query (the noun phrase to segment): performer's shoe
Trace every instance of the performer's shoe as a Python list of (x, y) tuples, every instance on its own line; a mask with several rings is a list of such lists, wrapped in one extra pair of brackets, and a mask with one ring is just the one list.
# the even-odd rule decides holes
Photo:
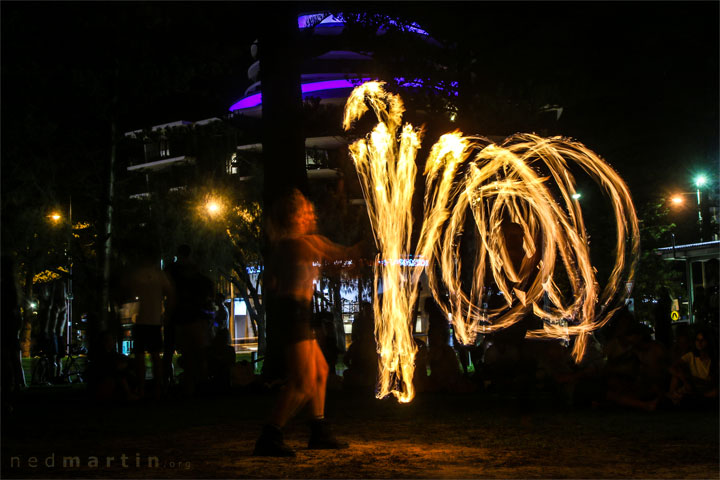
[(254, 456), (292, 457), (295, 457), (295, 451), (284, 442), (282, 431), (273, 425), (265, 425), (261, 434), (256, 443), (253, 453)]
[(308, 444), (308, 449), (345, 449), (349, 447), (349, 443), (338, 440), (333, 433), (328, 422), (323, 419), (315, 419), (310, 421), (311, 435)]

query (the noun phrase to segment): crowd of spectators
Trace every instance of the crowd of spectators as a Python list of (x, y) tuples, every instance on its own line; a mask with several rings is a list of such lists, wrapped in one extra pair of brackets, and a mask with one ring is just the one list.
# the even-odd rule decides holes
[[(585, 353), (580, 362), (572, 358), (572, 342), (554, 339), (532, 340), (524, 338), (527, 330), (541, 325), (540, 320), (531, 315), (507, 329), (480, 336), (474, 345), (460, 345), (452, 336), (452, 326), (431, 298), (427, 300), (424, 310), (428, 316), (427, 344), (418, 335), (414, 384), (417, 392), (443, 392), (462, 393), (476, 391), (527, 398), (544, 395), (568, 406), (584, 406), (596, 408), (621, 407), (651, 411), (657, 409), (716, 407), (718, 398), (717, 338), (718, 332), (711, 322), (694, 324), (680, 323), (669, 328), (658, 337), (654, 328), (640, 322), (625, 308), (618, 311), (606, 326), (590, 335)], [(372, 389), (376, 381), (378, 360), (373, 333), (372, 308), (367, 304), (362, 307), (353, 325), (352, 342), (343, 360), (348, 369), (344, 372), (343, 387), (353, 389)]]
[[(454, 335), (451, 323), (430, 297), (423, 306), (428, 331), (414, 336), (416, 344), (414, 387), (419, 394), (480, 392), (529, 398), (543, 394), (567, 405), (601, 408), (613, 406), (645, 410), (718, 406), (718, 326), (712, 295), (699, 291), (694, 305), (695, 323), (670, 322), (666, 311), (671, 303), (663, 297), (658, 302), (654, 325), (639, 322), (627, 308), (620, 309), (604, 327), (590, 334), (584, 356), (577, 362), (571, 355), (573, 339), (526, 340), (526, 332), (543, 324), (531, 314), (509, 328), (482, 335), (471, 345), (461, 345)], [(172, 390), (187, 397), (206, 392), (252, 391), (282, 385), (282, 381), (269, 381), (261, 376), (257, 356), (238, 361), (231, 339), (226, 295), (214, 291), (214, 284), (194, 265), (187, 245), (177, 251), (177, 260), (164, 270), (154, 266), (147, 251), (136, 258), (136, 267), (129, 272), (120, 287), (126, 298), (135, 297), (140, 306), (133, 332), (134, 348), (130, 356), (117, 353), (117, 336), (107, 329), (88, 333), (93, 345), (84, 377), (95, 400), (134, 402), (146, 397), (163, 398)], [(330, 370), (326, 388), (374, 393), (377, 383), (378, 361), (373, 306), (363, 301), (354, 319), (347, 348), (341, 344), (345, 332), (338, 332), (333, 312), (315, 312), (311, 326)], [(38, 346), (51, 354), (53, 373), (59, 368), (58, 345), (53, 342), (62, 313), (51, 300), (63, 296), (50, 285), (43, 291), (48, 300), (39, 313), (50, 320), (44, 322)], [(19, 363), (19, 345), (10, 345), (4, 352), (9, 379), (23, 368), (8, 368)], [(146, 380), (146, 353), (152, 365), (151, 379)], [(7, 304), (7, 318), (13, 318), (12, 305)]]

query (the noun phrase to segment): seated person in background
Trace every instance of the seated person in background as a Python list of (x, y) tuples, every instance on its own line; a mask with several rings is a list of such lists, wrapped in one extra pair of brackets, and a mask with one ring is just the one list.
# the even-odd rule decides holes
[(670, 351), (671, 359), (671, 364), (674, 365), (680, 361), (682, 357), (693, 349), (693, 337), (689, 324), (682, 323), (676, 326), (675, 333), (675, 338)]
[(522, 320), (507, 328), (494, 331), (484, 337), (485, 352), (483, 358), (483, 362), (476, 367), (476, 382), (482, 380), (484, 387), (497, 392), (525, 392), (534, 387), (535, 383), (535, 364), (532, 354), (532, 348), (528, 348), (528, 344), (525, 340), (525, 335), (528, 328), (526, 320)]
[(651, 339), (650, 328), (637, 322), (630, 316), (622, 320), (614, 339), (609, 342), (606, 349), (607, 361), (603, 375), (606, 382), (605, 401), (619, 405), (651, 411), (655, 410), (667, 386), (668, 353), (661, 343)]
[(428, 391), (467, 392), (473, 390), (473, 384), (462, 375), (462, 368), (455, 351), (449, 344), (450, 332), (448, 322), (444, 314), (437, 306), (432, 298), (427, 298), (425, 306), (425, 311), (429, 312), (428, 347), (428, 361), (430, 368)]
[(374, 319), (372, 306), (367, 302), (362, 302), (360, 310), (353, 323), (351, 336), (352, 342), (344, 356), (344, 363), (348, 367), (343, 374), (343, 388), (373, 388), (377, 382), (378, 359), (377, 346), (374, 331)]
[(261, 376), (255, 374), (254, 364), (247, 360), (242, 360), (233, 364), (231, 371), (231, 386), (239, 388), (243, 390), (261, 389), (262, 384)]
[(339, 351), (335, 325), (335, 318), (332, 312), (322, 311), (315, 314), (313, 318), (313, 328), (318, 343), (329, 368), (328, 371), (327, 388), (333, 390), (340, 389), (341, 379), (337, 376), (336, 367)]
[(673, 365), (670, 370), (672, 377), (669, 395), (674, 404), (697, 404), (709, 403), (718, 399), (718, 378), (717, 357), (714, 349), (710, 343), (712, 337), (703, 331), (696, 333), (694, 349), (682, 356), (680, 360)]
[(219, 329), (209, 345), (206, 349), (207, 369), (209, 382), (212, 388), (222, 391), (227, 391), (231, 385), (231, 374), (233, 366), (235, 362), (235, 351), (233, 347), (229, 345), (230, 341), (230, 334), (228, 329)]
[(416, 392), (420, 393), (428, 390), (429, 386), (429, 379), (427, 371), (428, 369), (428, 349), (426, 343), (415, 337), (415, 342), (417, 350), (415, 358), (415, 369), (413, 379), (413, 384)]
[(99, 347), (88, 367), (88, 383), (91, 394), (96, 401), (103, 402), (120, 400), (133, 401), (140, 399), (136, 394), (132, 393), (131, 384), (137, 383), (133, 377), (133, 370), (129, 368), (130, 360), (127, 356), (116, 352), (113, 337), (109, 332), (102, 332), (100, 336)]

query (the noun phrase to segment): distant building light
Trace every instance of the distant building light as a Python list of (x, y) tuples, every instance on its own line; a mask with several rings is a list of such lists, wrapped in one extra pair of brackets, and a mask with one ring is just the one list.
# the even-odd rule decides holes
[(234, 301), (234, 307), (233, 311), (235, 316), (242, 316), (247, 315), (247, 306), (244, 300), (239, 298), (235, 298)]

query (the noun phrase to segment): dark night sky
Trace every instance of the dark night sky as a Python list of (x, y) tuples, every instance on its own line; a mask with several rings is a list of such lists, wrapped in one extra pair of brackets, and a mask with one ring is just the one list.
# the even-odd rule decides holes
[[(476, 72), (491, 84), (502, 83), (559, 86), (558, 101), (565, 109), (554, 133), (576, 137), (606, 157), (628, 180), (632, 189), (648, 188), (642, 180), (645, 171), (653, 188), (682, 189), (690, 173), (702, 169), (718, 172), (718, 2), (557, 2), (506, 3), (392, 2), (381, 6), (416, 19), (437, 38), (455, 41), (469, 48), (478, 59)], [(59, 132), (76, 131), (78, 123), (98, 128), (93, 135), (102, 137), (103, 83), (112, 68), (112, 52), (121, 52), (128, 60), (122, 78), (141, 84), (131, 88), (142, 99), (126, 104), (121, 127), (126, 130), (177, 120), (197, 120), (224, 113), (248, 86), (249, 44), (258, 36), (259, 20), (268, 4), (234, 2), (220, 3), (50, 3), (2, 2), (2, 121), (4, 146), (25, 135), (17, 123), (29, 111), (37, 111), (59, 126)], [(161, 94), (152, 94), (159, 78), (174, 78)], [(327, 7), (358, 4), (326, 3)], [(96, 83), (88, 83), (87, 76), (95, 75)], [(310, 12), (317, 4), (307, 4)]]

